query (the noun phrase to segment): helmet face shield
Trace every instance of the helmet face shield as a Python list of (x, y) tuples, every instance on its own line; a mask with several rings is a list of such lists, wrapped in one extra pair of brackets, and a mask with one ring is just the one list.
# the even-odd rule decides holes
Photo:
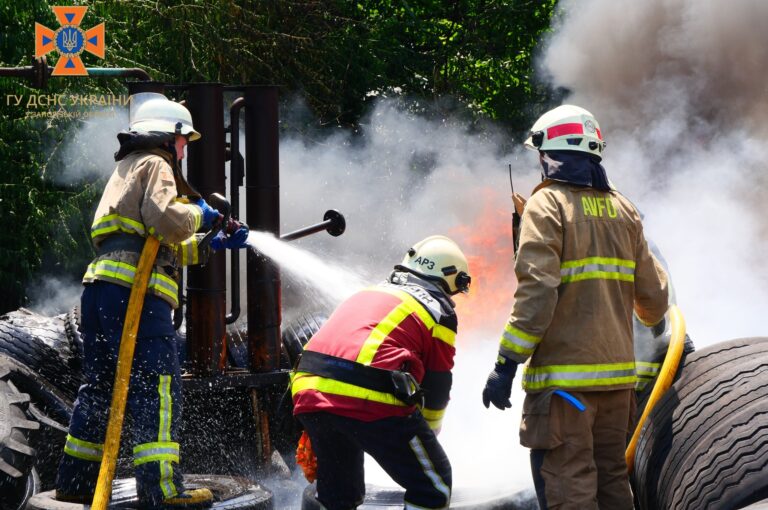
[(395, 267), (403, 269), (430, 280), (438, 281), (448, 294), (454, 295), (460, 292), (467, 293), (469, 289), (471, 279), (466, 258), (456, 243), (444, 236), (436, 235), (425, 238), (409, 249), (401, 264)]

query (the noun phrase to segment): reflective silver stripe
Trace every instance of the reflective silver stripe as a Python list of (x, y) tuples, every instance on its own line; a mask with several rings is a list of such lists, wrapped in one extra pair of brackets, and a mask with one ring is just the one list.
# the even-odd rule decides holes
[(508, 357), (522, 362), (523, 360), (532, 354), (542, 339), (525, 332), (515, 327), (508, 323), (505, 327), (500, 343), (500, 350)]
[(607, 264), (586, 264), (586, 265), (561, 269), (561, 277), (573, 276), (578, 274), (594, 272), (619, 273), (629, 275), (634, 275), (634, 268), (619, 265)]
[(105, 234), (117, 231), (122, 231), (128, 233), (135, 233), (144, 236), (145, 232), (144, 225), (137, 221), (126, 217), (121, 216), (115, 213), (100, 218), (93, 223), (91, 231), (92, 238)]
[(165, 499), (170, 498), (177, 495), (177, 490), (173, 481), (173, 469), (172, 462), (165, 460), (161, 460), (159, 466), (160, 476), (160, 480), (159, 482)]
[(158, 442), (166, 442), (171, 440), (170, 428), (172, 416), (172, 397), (170, 391), (171, 375), (161, 375), (159, 378), (158, 390), (159, 396), (159, 406), (160, 404), (159, 415)]
[(636, 362), (636, 370), (638, 377), (648, 377), (652, 378), (657, 376), (659, 373), (661, 364), (659, 363), (640, 362)]
[[(411, 448), (422, 467), (424, 472), (438, 491), (445, 496), (446, 504), (444, 508), (448, 508), (447, 504), (450, 502), (451, 494), (451, 490), (445, 483), (435, 469), (433, 464), (428, 455), (419, 437), (415, 436), (408, 442)], [(418, 506), (414, 506), (406, 501), (405, 508), (419, 508)]]
[(159, 442), (155, 443), (147, 443), (136, 446), (133, 451), (134, 457), (134, 465), (139, 465), (149, 462), (165, 460), (175, 462), (179, 462), (179, 447), (178, 443), (170, 442)]
[(587, 365), (566, 365), (538, 367), (526, 367), (523, 376), (523, 388), (533, 390), (556, 386), (569, 387), (600, 386), (610, 386), (630, 384), (634, 385), (637, 380), (634, 362)]
[(65, 444), (64, 452), (74, 457), (85, 460), (94, 461), (101, 461), (103, 456), (103, 444), (97, 444), (78, 439), (68, 434)]
[(181, 264), (184, 266), (198, 264), (198, 244), (197, 239), (195, 236), (183, 241), (179, 244), (181, 256)]
[[(101, 259), (88, 265), (84, 278), (86, 280), (91, 280), (98, 276), (102, 276), (117, 279), (133, 285), (136, 270), (135, 266), (124, 262), (119, 262), (107, 259)], [(167, 296), (172, 299), (174, 303), (178, 304), (178, 286), (175, 281), (153, 270), (147, 287)]]

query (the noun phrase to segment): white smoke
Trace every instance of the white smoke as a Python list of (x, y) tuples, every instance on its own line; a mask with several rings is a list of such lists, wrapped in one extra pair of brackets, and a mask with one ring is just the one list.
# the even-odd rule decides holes
[(83, 119), (78, 121), (77, 125), (70, 129), (64, 143), (55, 148), (62, 151), (60, 162), (48, 177), (57, 184), (75, 184), (91, 181), (105, 180), (110, 176), (116, 165), (113, 155), (120, 147), (116, 136), (118, 132), (127, 129), (128, 123), (128, 109), (119, 107), (85, 110)]
[[(519, 446), (516, 429), (519, 425), (522, 393), (516, 383), (513, 410), (502, 413), (482, 407), (481, 392), (496, 356), (498, 341), (509, 311), (514, 281), (510, 248), (505, 259), (496, 257), (488, 240), (511, 247), (510, 233), (502, 228), (488, 230), (489, 219), (508, 226), (512, 219), (508, 167), (512, 163), (516, 190), (532, 190), (540, 176), (536, 154), (503, 154), (499, 148), (508, 144), (499, 130), (473, 134), (467, 125), (446, 119), (428, 119), (410, 114), (393, 102), (381, 101), (364, 121), (359, 134), (340, 133), (312, 143), (304, 136), (282, 137), (280, 146), (282, 231), (288, 231), (320, 220), (327, 209), (337, 209), (346, 216), (347, 231), (337, 239), (322, 233), (295, 242), (299, 245), (335, 265), (345, 267), (375, 283), (384, 279), (413, 243), (431, 234), (445, 234), (455, 239), (470, 259), (477, 258), (501, 269), (486, 274), (484, 266), (471, 267), (474, 291), (501, 286), (506, 289), (505, 302), (493, 309), (481, 310), (483, 317), (468, 317), (460, 313), (454, 386), (440, 439), (454, 467), (454, 487), (504, 488), (508, 494), (531, 486), (527, 450)], [(374, 462), (365, 464), (368, 483), (393, 484)], [(282, 283), (292, 285), (291, 271), (284, 270)], [(474, 242), (482, 234), (489, 236), (485, 243)], [(457, 296), (460, 312), (465, 296)], [(505, 281), (487, 281), (502, 274)], [(287, 252), (281, 261), (291, 265)], [(312, 308), (306, 300), (298, 306)], [(338, 289), (328, 289), (329, 297)]]
[(571, 90), (565, 102), (587, 107), (598, 119), (608, 144), (603, 163), (611, 179), (645, 214), (646, 233), (655, 240), (667, 260), (690, 335), (698, 347), (740, 336), (765, 335), (760, 314), (768, 307), (767, 271), (762, 261), (766, 246), (766, 223), (760, 208), (767, 195), (765, 168), (768, 156), (763, 139), (768, 132), (768, 97), (762, 76), (768, 57), (768, 34), (761, 26), (768, 13), (768, 3), (751, 0), (650, 0), (642, 2), (603, 0), (561, 1), (561, 14), (541, 64), (554, 85)]
[(79, 304), (80, 295), (82, 288), (81, 283), (70, 279), (63, 279), (50, 276), (39, 279), (31, 285), (28, 294), (30, 302), (28, 308), (44, 316), (53, 316), (67, 312), (75, 306)]

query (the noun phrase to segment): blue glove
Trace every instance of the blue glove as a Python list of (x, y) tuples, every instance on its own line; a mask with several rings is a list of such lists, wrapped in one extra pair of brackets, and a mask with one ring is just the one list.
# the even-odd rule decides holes
[(246, 227), (240, 227), (239, 229), (229, 236), (225, 236), (223, 232), (220, 232), (211, 240), (210, 245), (213, 250), (220, 250), (225, 248), (230, 249), (238, 249), (246, 247), (249, 233), (249, 229)]
[(194, 203), (202, 209), (202, 228), (209, 231), (216, 221), (218, 221), (221, 215), (218, 211), (210, 206), (204, 199), (200, 198)]
[(512, 406), (510, 401), (511, 389), (512, 384), (516, 371), (518, 363), (499, 354), (498, 360), (488, 377), (482, 396), (483, 404), (488, 409), (491, 402), (498, 409), (503, 410)]

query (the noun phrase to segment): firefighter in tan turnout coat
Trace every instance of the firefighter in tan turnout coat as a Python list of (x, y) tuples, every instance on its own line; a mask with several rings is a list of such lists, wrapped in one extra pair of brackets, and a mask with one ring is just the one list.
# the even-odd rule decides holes
[(649, 250), (638, 211), (628, 200), (612, 188), (600, 163), (605, 144), (598, 124), (591, 112), (566, 104), (546, 113), (534, 125), (525, 146), (539, 151), (544, 181), (535, 189), (523, 212), (515, 270), (518, 281), (512, 313), (501, 338), (498, 360), (482, 394), (485, 407), (510, 408), (511, 385), (518, 364), (528, 361), (523, 371), (523, 387), (526, 392), (520, 433), (521, 443), (531, 449), (531, 466), (541, 509), (621, 510), (634, 508), (623, 454), (635, 405), (633, 389), (636, 381), (633, 341), (633, 312), (648, 327), (660, 323), (668, 306), (667, 275)]

